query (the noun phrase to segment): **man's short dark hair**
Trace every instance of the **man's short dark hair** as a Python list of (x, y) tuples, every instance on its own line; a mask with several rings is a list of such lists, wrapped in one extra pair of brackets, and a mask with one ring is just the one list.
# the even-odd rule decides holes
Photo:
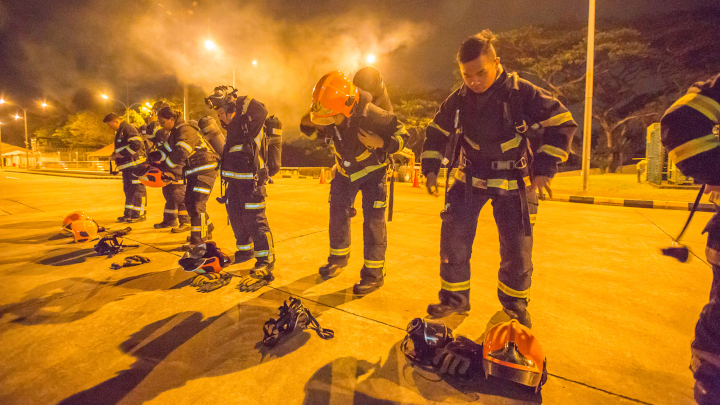
[(486, 29), (481, 32), (466, 39), (461, 45), (457, 55), (457, 61), (460, 63), (466, 63), (476, 59), (481, 55), (488, 55), (495, 56), (495, 50), (493, 45), (496, 41), (496, 36), (488, 29)]
[(167, 119), (174, 119), (177, 121), (182, 116), (181, 112), (177, 110), (173, 110), (170, 106), (167, 106), (162, 108), (157, 112), (157, 116), (160, 118)]
[(108, 123), (120, 118), (120, 116), (114, 113), (110, 113), (106, 115), (103, 120), (104, 123)]

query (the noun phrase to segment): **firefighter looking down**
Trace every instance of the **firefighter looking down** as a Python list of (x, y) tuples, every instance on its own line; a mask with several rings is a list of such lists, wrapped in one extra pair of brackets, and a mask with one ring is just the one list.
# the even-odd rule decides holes
[(182, 248), (188, 249), (210, 239), (214, 226), (211, 222), (207, 213), (206, 204), (212, 190), (217, 174), (218, 158), (204, 139), (199, 129), (183, 120), (182, 113), (169, 107), (163, 107), (158, 112), (158, 120), (163, 130), (168, 133), (167, 139), (164, 143), (164, 150), (159, 150), (151, 156), (152, 163), (156, 164), (161, 171), (176, 181), (182, 179), (175, 177), (175, 173), (181, 173), (186, 183), (185, 197), (184, 201), (190, 217), (191, 230), (187, 245)]
[(256, 258), (256, 263), (249, 276), (242, 279), (237, 287), (242, 291), (254, 291), (268, 284), (274, 280), (273, 272), (275, 260), (274, 244), (266, 214), (266, 186), (269, 176), (266, 158), (267, 141), (263, 128), (268, 114), (264, 104), (248, 96), (237, 96), (237, 90), (229, 86), (219, 86), (205, 99), (207, 107), (216, 111), (222, 127), (227, 130), (227, 137), (222, 154), (221, 180), (226, 184), (225, 203), (229, 218), (236, 240), (235, 264)]
[[(717, 201), (715, 197), (720, 191), (720, 144), (718, 140), (717, 129), (720, 122), (720, 73), (710, 80), (696, 83), (666, 111), (661, 121), (662, 143), (668, 151), (669, 158), (685, 176), (692, 177), (696, 183), (705, 184), (705, 193), (715, 193), (710, 201)], [(700, 404), (716, 404), (720, 396), (720, 212), (716, 212), (702, 232), (708, 234), (706, 253), (707, 261), (712, 265), (713, 277), (708, 304), (703, 308), (695, 329), (695, 338), (691, 345), (692, 363), (691, 367), (696, 381), (694, 393), (695, 400)], [(716, 202), (716, 211), (719, 209)]]
[(365, 295), (383, 286), (385, 271), (385, 254), (387, 242), (385, 215), (387, 204), (387, 187), (386, 178), (388, 154), (401, 150), (408, 138), (404, 125), (392, 114), (371, 103), (371, 95), (355, 86), (343, 73), (335, 71), (324, 75), (313, 89), (311, 112), (312, 125), (327, 126), (333, 146), (338, 174), (331, 180), (330, 199), (330, 252), (327, 263), (319, 269), (320, 275), (326, 278), (335, 277), (348, 263), (350, 248), (350, 213), (355, 196), (362, 190), (364, 257), (364, 264), (360, 272), (361, 280), (352, 288), (355, 295)]
[[(577, 128), (569, 111), (546, 91), (504, 70), (500, 64), (493, 45), (495, 37), (488, 29), (467, 39), (460, 47), (457, 58), (464, 84), (444, 101), (428, 126), (422, 156), (422, 172), (427, 178), (427, 189), (432, 194), (437, 195), (436, 180), (440, 168), (445, 160), (449, 172), (457, 162), (455, 182), (446, 193), (445, 209), (441, 214), (440, 270), (441, 288), (439, 295), (440, 303), (428, 305), (428, 314), (436, 318), (470, 310), (470, 258), (481, 209), (488, 201), (492, 202), (493, 212), (499, 235), (501, 260), (497, 293), (505, 312), (527, 327), (532, 325), (527, 309), (533, 268), (531, 257), (533, 240), (532, 229), (538, 206), (536, 188), (545, 189), (550, 193), (550, 182), (557, 170), (557, 163), (567, 161), (570, 142)], [(531, 144), (527, 139), (536, 133), (537, 137)]]
[(104, 117), (103, 122), (116, 132), (114, 144), (114, 151), (110, 157), (115, 161), (116, 171), (122, 172), (123, 186), (125, 197), (124, 214), (117, 218), (118, 222), (127, 222), (131, 223), (144, 221), (146, 217), (147, 195), (145, 187), (137, 177), (139, 167), (147, 161), (147, 155), (143, 139), (135, 127), (116, 114), (110, 113)]

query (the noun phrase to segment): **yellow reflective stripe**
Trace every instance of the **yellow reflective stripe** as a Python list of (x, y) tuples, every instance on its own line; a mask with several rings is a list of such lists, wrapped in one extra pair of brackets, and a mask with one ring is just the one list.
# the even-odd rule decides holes
[(428, 128), (431, 127), (436, 129), (446, 136), (446, 137), (449, 136), (450, 133), (449, 132), (444, 130), (438, 125), (433, 121), (432, 121), (428, 124)]
[(252, 250), (253, 250), (254, 246), (253, 242), (249, 244), (245, 245), (236, 245), (237, 250), (245, 251)]
[(505, 284), (500, 281), (498, 281), (498, 289), (507, 295), (512, 297), (519, 298), (527, 298), (529, 295), (529, 289), (522, 291), (515, 290), (505, 285)]
[(128, 209), (132, 209), (135, 207), (132, 205), (125, 205), (124, 208)]
[(355, 181), (359, 179), (372, 172), (385, 167), (387, 164), (385, 163), (380, 165), (369, 166), (361, 170), (350, 175), (350, 179), (351, 181)]
[(266, 168), (265, 167), (265, 163), (262, 157), (260, 156), (258, 156), (259, 164), (260, 169)]
[(474, 149), (478, 150), (480, 149), (480, 145), (476, 143), (471, 140), (466, 136), (464, 136), (465, 141)]
[(274, 128), (272, 128), (272, 131), (271, 131), (273, 135), (282, 135), (282, 129)]
[(444, 280), (441, 280), (441, 287), (443, 290), (450, 291), (460, 291), (469, 290), (470, 288), (470, 280), (464, 281), (466, 282), (451, 283)]
[(142, 138), (139, 136), (134, 136), (130, 138), (129, 137), (128, 141), (131, 141), (135, 140), (139, 142), (142, 142)]
[(260, 251), (255, 251), (254, 253), (254, 257), (265, 257), (270, 255), (270, 251), (268, 250), (264, 250)]
[(161, 157), (160, 162), (164, 161), (167, 157), (167, 156), (164, 151), (159, 150), (158, 152), (161, 154), (162, 158)]
[(143, 157), (138, 160), (121, 165), (117, 167), (117, 170), (122, 170), (126, 168), (136, 166), (146, 161), (146, 159), (147, 158)]
[(161, 127), (158, 125), (157, 124), (153, 130), (152, 136), (155, 137), (157, 133), (157, 132), (161, 130)]
[(187, 176), (188, 175), (201, 171), (206, 170), (213, 169), (217, 167), (217, 163), (213, 163), (205, 165), (186, 171)]
[(717, 136), (713, 134), (710, 134), (687, 142), (675, 148), (669, 152), (669, 159), (676, 163), (678, 163), (688, 158), (713, 149), (717, 147), (720, 143)]
[(507, 151), (508, 150), (515, 148), (519, 146), (523, 138), (520, 135), (516, 134), (515, 138), (509, 141), (502, 143), (500, 146), (503, 153)]
[(266, 203), (264, 202), (260, 203), (246, 203), (245, 205), (245, 209), (261, 209), (266, 207)]
[(369, 151), (371, 150), (365, 150), (362, 154), (356, 157), (356, 161), (358, 161), (358, 162), (366, 159), (372, 155), (373, 154)]
[(700, 90), (696, 88), (692, 88), (688, 91), (693, 91), (685, 95), (676, 101), (666, 112), (667, 114), (683, 106), (687, 106), (696, 110), (704, 115), (709, 119), (715, 123), (720, 122), (720, 103), (719, 103), (711, 98), (697, 93)]
[(131, 180), (131, 184), (141, 184), (141, 181), (139, 180)]
[(516, 180), (499, 179), (487, 179), (487, 186), (490, 187), (499, 188), (507, 190), (514, 190), (518, 189)]
[(373, 204), (373, 208), (383, 208), (387, 207), (387, 201), (375, 201)]
[(537, 214), (529, 214), (530, 219), (530, 223), (533, 224), (535, 224), (537, 216)]
[(351, 249), (352, 248), (349, 247), (345, 248), (335, 249), (331, 248), (330, 251), (330, 255), (334, 255), (341, 256), (349, 254)]
[(540, 122), (539, 123), (542, 127), (546, 127), (557, 126), (563, 123), (573, 120), (572, 115), (569, 111), (562, 113)]
[(193, 150), (190, 146), (190, 145), (183, 141), (180, 141), (175, 144), (176, 146), (180, 146), (187, 150), (188, 152), (192, 152)]
[(441, 160), (443, 159), (443, 155), (438, 151), (429, 150), (427, 151), (423, 151), (421, 155), (421, 159), (427, 159), (425, 158), (432, 159), (436, 159)]
[[(518, 189), (518, 185), (516, 180), (500, 179), (481, 179), (473, 177), (472, 182), (473, 187), (482, 189), (486, 189), (490, 187), (504, 189), (509, 191)], [(462, 182), (466, 182), (466, 174), (458, 170), (455, 175), (455, 180)], [(524, 180), (526, 185), (529, 185), (529, 177), (525, 177)]]
[(116, 154), (117, 153), (121, 153), (123, 150), (127, 149), (130, 153), (133, 153), (129, 146), (130, 145), (128, 145), (115, 149)]
[(376, 261), (369, 260), (365, 260), (364, 263), (365, 267), (368, 268), (380, 268), (384, 267), (384, 260)]
[(174, 151), (173, 150), (170, 146), (168, 142), (166, 140), (164, 143), (164, 147), (170, 152)]
[(403, 134), (407, 134), (407, 131), (403, 124), (398, 124), (402, 127), (395, 132), (393, 136), (398, 140), (399, 146), (398, 151), (402, 151), (402, 150), (404, 146), (404, 140), (402, 137)]
[(559, 158), (561, 162), (565, 162), (568, 158), (568, 153), (564, 150), (560, 148), (550, 145), (542, 145), (537, 152), (540, 153), (544, 153), (551, 156)]
[(170, 168), (174, 168), (178, 166), (177, 165), (173, 163), (169, 157), (166, 159), (166, 163)]
[(240, 173), (228, 171), (222, 171), (221, 173), (223, 177), (228, 177), (236, 179), (243, 179), (250, 180), (254, 179), (254, 175), (251, 173)]
[(246, 96), (242, 106), (242, 114), (246, 114), (249, 107), (250, 103), (252, 99), (250, 96)]
[(142, 197), (141, 200), (141, 213), (140, 211), (141, 216), (145, 214), (146, 201), (146, 197)]
[(188, 211), (186, 210), (179, 210), (178, 213), (178, 215), (182, 215), (186, 216), (188, 215)]
[(177, 210), (167, 209), (166, 210), (165, 208), (164, 213), (171, 214), (177, 214), (178, 212)]
[(191, 232), (201, 232), (202, 228), (201, 226), (195, 226), (191, 227)]
[(211, 190), (207, 189), (208, 188), (199, 187), (195, 187), (194, 186), (193, 191), (205, 194), (210, 194)]
[(230, 148), (229, 153), (234, 152), (242, 151), (243, 146), (242, 144), (240, 145), (236, 145)]

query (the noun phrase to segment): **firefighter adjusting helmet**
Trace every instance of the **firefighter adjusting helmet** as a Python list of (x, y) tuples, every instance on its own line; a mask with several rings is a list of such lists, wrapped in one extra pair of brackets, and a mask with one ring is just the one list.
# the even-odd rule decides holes
[(494, 326), (486, 335), (483, 345), (483, 367), (486, 374), (513, 381), (522, 385), (534, 387), (538, 391), (547, 378), (546, 362), (541, 345), (530, 329), (522, 325), (517, 320), (513, 319), (508, 322), (504, 322)]
[(138, 177), (141, 183), (146, 186), (156, 188), (164, 187), (168, 183), (162, 179), (162, 172), (157, 168), (151, 168), (143, 175)]
[(317, 125), (329, 125), (334, 123), (334, 115), (341, 114), (349, 118), (352, 114), (352, 110), (359, 100), (357, 87), (341, 72), (335, 71), (327, 74), (322, 77), (313, 89), (311, 111), (311, 121)]
[(215, 88), (211, 94), (204, 99), (207, 108), (214, 110), (223, 109), (226, 113), (231, 114), (235, 112), (235, 102), (237, 99), (237, 94), (238, 90), (231, 86), (222, 85)]
[(70, 224), (69, 229), (72, 232), (75, 242), (87, 242), (93, 240), (97, 237), (98, 233), (98, 225), (92, 220), (84, 219), (79, 220), (75, 220)]

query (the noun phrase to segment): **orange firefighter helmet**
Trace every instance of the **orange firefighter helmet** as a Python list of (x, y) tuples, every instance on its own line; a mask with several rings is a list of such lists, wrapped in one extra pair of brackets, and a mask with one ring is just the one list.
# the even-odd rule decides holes
[(62, 225), (64, 229), (67, 229), (70, 224), (74, 221), (81, 220), (93, 220), (90, 216), (83, 211), (79, 210), (73, 212), (69, 214), (64, 218), (63, 223)]
[(138, 178), (142, 184), (149, 187), (158, 188), (164, 187), (168, 183), (162, 179), (162, 172), (157, 168), (151, 168), (143, 175)]
[(314, 124), (319, 125), (329, 125), (334, 123), (334, 116), (338, 114), (342, 114), (347, 117), (352, 116), (352, 110), (359, 100), (357, 87), (341, 72), (335, 71), (327, 74), (322, 77), (313, 89), (311, 111), (311, 119)]
[(96, 222), (92, 220), (84, 219), (79, 220), (75, 220), (70, 224), (69, 229), (72, 232), (75, 242), (87, 242), (93, 240), (97, 237), (98, 233), (98, 226)]
[(217, 247), (214, 241), (208, 241), (205, 243), (197, 246), (185, 253), (179, 261), (180, 266), (186, 271), (191, 272), (195, 272), (199, 274), (212, 273), (217, 273), (221, 272), (223, 268), (231, 265), (234, 261), (234, 255), (227, 249)]
[(486, 374), (505, 379), (527, 386), (535, 387), (537, 392), (547, 378), (546, 362), (541, 345), (530, 329), (520, 324), (517, 320), (513, 319), (508, 322), (501, 323), (493, 327), (486, 335), (483, 345), (483, 367)]

